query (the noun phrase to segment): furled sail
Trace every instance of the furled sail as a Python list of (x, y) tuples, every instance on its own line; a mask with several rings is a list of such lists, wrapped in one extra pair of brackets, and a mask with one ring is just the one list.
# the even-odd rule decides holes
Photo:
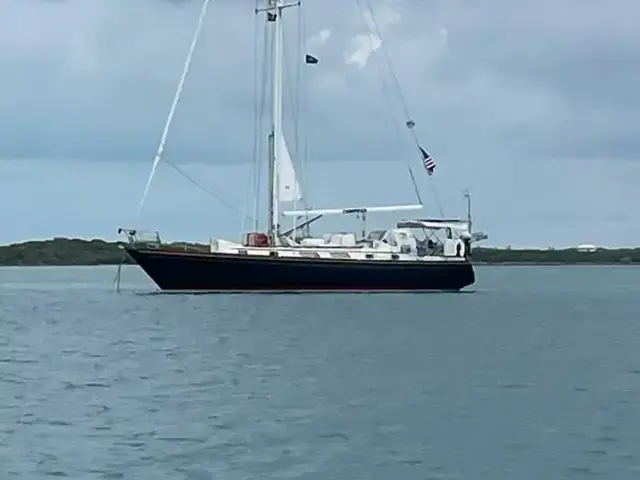
[(278, 180), (277, 181), (278, 186), (277, 199), (280, 202), (291, 202), (300, 200), (302, 197), (302, 192), (296, 177), (296, 173), (292, 161), (284, 136), (281, 133), (278, 140), (279, 143), (277, 151), (279, 155), (276, 159), (276, 164)]

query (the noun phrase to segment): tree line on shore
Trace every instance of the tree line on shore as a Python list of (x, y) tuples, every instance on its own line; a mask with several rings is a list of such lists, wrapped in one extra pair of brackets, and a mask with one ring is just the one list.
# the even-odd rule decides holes
[[(10, 245), (0, 246), (0, 266), (29, 266), (116, 265), (122, 263), (132, 263), (120, 247), (121, 243), (96, 239), (92, 240), (56, 238), (51, 240), (37, 241), (29, 241)], [(591, 252), (586, 252), (575, 249), (538, 249), (497, 248), (475, 247), (472, 254), (473, 262), (491, 264), (567, 264), (640, 264), (640, 248), (614, 249), (599, 248)], [(204, 244), (172, 244), (174, 248), (207, 248)]]

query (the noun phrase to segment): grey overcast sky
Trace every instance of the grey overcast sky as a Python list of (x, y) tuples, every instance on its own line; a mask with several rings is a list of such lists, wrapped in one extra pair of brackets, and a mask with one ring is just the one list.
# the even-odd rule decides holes
[[(436, 193), (447, 216), (464, 214), (461, 190), (473, 190), (476, 225), (489, 233), (491, 245), (558, 246), (585, 242), (606, 245), (633, 245), (639, 237), (640, 120), (640, 2), (632, 0), (481, 0), (371, 0), (383, 41), (373, 38), (356, 0), (303, 0), (304, 27), (298, 28), (298, 12), (287, 11), (286, 47), (289, 76), (295, 77), (304, 49), (319, 59), (318, 65), (302, 66), (304, 89), (295, 89), (304, 100), (304, 128), (308, 133), (308, 160), (304, 169), (304, 192), (313, 206), (326, 207), (413, 202), (413, 190), (405, 167), (409, 161), (416, 171), (428, 214), (437, 215)], [(202, 4), (201, 0), (4, 0), (0, 5), (0, 175), (0, 243), (56, 236), (113, 237), (118, 226), (132, 224)], [(167, 146), (166, 157), (204, 184), (224, 193), (225, 199), (243, 210), (247, 196), (253, 148), (255, 1), (212, 0)], [(242, 227), (240, 215), (201, 192), (166, 165), (161, 165), (140, 221), (142, 228), (158, 229), (171, 239), (202, 239), (218, 235), (236, 238)], [(422, 145), (434, 156), (438, 167), (432, 180), (425, 175), (405, 128), (400, 99), (388, 99), (382, 86), (392, 80), (385, 65), (385, 53), (389, 56)]]

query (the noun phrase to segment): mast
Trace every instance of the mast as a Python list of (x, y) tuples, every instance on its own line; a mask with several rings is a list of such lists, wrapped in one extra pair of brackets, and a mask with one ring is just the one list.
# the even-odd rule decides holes
[(270, 210), (271, 214), (270, 224), (271, 228), (270, 234), (273, 246), (275, 245), (278, 233), (278, 203), (277, 194), (279, 186), (278, 185), (277, 162), (280, 157), (280, 137), (282, 133), (282, 64), (283, 48), (282, 9), (283, 0), (268, 0), (273, 9), (272, 13), (276, 14), (272, 29), (273, 41), (273, 99), (272, 110), (273, 114), (272, 133), (273, 137), (270, 171), (271, 169), (271, 177), (270, 182), (271, 190), (270, 194), (271, 206)]
[(272, 110), (272, 127), (269, 137), (269, 145), (270, 149), (269, 160), (269, 226), (268, 233), (273, 246), (278, 236), (279, 224), (279, 217), (277, 192), (279, 188), (278, 179), (277, 163), (282, 154), (280, 151), (281, 145), (280, 139), (282, 135), (283, 80), (283, 36), (282, 13), (287, 7), (300, 6), (300, 1), (285, 4), (284, 0), (267, 0), (266, 6), (258, 11), (265, 11), (267, 15), (267, 21), (272, 24), (271, 30), (273, 50), (273, 87)]
[(276, 227), (274, 223), (274, 219), (277, 219), (277, 212), (275, 209), (277, 208), (278, 202), (275, 196), (276, 189), (275, 180), (277, 177), (275, 165), (276, 165), (276, 157), (274, 131), (272, 130), (268, 136), (268, 147), (269, 151), (268, 156), (269, 163), (268, 174), (268, 184), (269, 200), (268, 209), (269, 221), (268, 230), (269, 244), (275, 247), (275, 242), (277, 235)]

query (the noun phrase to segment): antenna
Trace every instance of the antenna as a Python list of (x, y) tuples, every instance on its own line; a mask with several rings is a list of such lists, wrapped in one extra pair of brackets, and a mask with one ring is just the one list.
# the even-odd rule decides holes
[(467, 189), (463, 190), (463, 195), (466, 199), (467, 203), (467, 212), (468, 230), (470, 235), (472, 235), (472, 203), (470, 190)]
[(419, 204), (423, 205), (423, 202), (421, 198), (418, 186), (412, 169), (410, 165), (408, 165), (408, 169), (414, 190), (416, 196)]

